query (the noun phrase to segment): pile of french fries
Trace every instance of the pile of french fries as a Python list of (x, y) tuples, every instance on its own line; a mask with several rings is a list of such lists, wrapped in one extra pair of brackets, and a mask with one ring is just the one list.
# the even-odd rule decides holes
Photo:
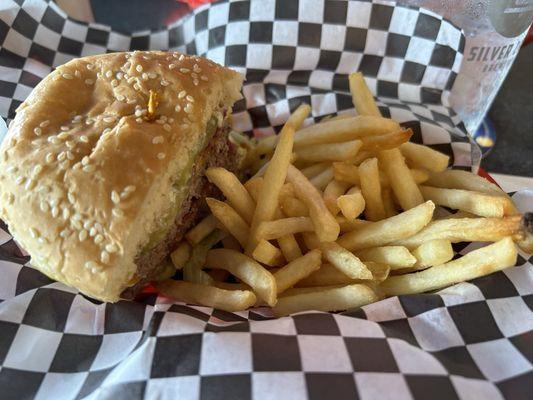
[[(302, 123), (311, 111), (309, 105), (301, 105), (290, 117), (278, 135), (259, 140), (249, 152), (248, 164), (253, 166), (253, 176), (243, 183), (232, 173), (222, 168), (212, 168), (207, 171), (207, 178), (221, 190), (226, 200), (206, 199), (211, 213), (190, 231), (171, 257), (175, 268), (183, 270), (183, 281), (167, 280), (156, 284), (162, 294), (187, 302), (213, 307), (228, 311), (238, 311), (257, 306), (271, 306), (275, 315), (281, 316), (306, 310), (335, 311), (355, 308), (389, 296), (427, 292), (485, 275), (514, 265), (517, 257), (515, 242), (527, 252), (533, 251), (533, 240), (511, 200), (499, 187), (472, 173), (448, 169), (449, 157), (426, 146), (409, 142), (412, 132), (392, 120), (382, 117), (361, 73), (350, 75), (350, 88), (358, 117), (338, 116), (301, 129)], [(493, 242), (454, 260), (452, 243), (474, 241)], [(452, 214), (443, 211), (443, 207), (458, 211)]]

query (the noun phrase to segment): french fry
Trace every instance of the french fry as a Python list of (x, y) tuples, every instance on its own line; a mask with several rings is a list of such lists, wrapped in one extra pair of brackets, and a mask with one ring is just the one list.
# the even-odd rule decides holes
[(337, 242), (343, 247), (351, 251), (380, 246), (388, 244), (411, 236), (418, 232), (428, 224), (431, 220), (435, 206), (430, 200), (407, 211), (392, 217), (364, 226), (357, 230), (345, 234), (340, 237)]
[(301, 236), (308, 250), (320, 249), (321, 242), (315, 232), (302, 232)]
[(432, 200), (435, 204), (465, 211), (470, 212), (476, 215), (487, 217), (502, 217), (508, 214), (505, 212), (512, 207), (511, 201), (502, 196), (495, 196), (466, 190), (438, 188), (427, 186), (420, 186), (420, 191), (426, 200)]
[(213, 279), (204, 271), (202, 270), (207, 256), (207, 252), (216, 244), (226, 236), (226, 233), (216, 229), (201, 241), (192, 247), (190, 256), (183, 268), (183, 279), (186, 281), (208, 285), (212, 284)]
[(398, 214), (397, 213), (396, 207), (392, 198), (391, 188), (384, 188), (382, 191), (383, 205), (384, 203), (385, 213), (387, 218), (388, 218)]
[(263, 264), (270, 266), (277, 266), (282, 265), (284, 261), (283, 256), (280, 250), (269, 242), (265, 240), (260, 240), (258, 244), (252, 253), (252, 257), (257, 261)]
[(234, 290), (229, 291), (206, 285), (182, 281), (168, 280), (156, 283), (156, 287), (162, 295), (178, 299), (187, 303), (198, 304), (230, 312), (242, 311), (254, 305), (256, 301), (256, 297), (254, 293), (250, 291)]
[(354, 117), (337, 120), (330, 120), (322, 123), (309, 126), (299, 130), (295, 138), (295, 148), (324, 143), (331, 143), (347, 141), (359, 139), (363, 137), (383, 134), (397, 130), (400, 128), (399, 124), (389, 119), (378, 116), (359, 115)]
[(333, 168), (334, 176), (335, 180), (348, 183), (354, 185), (359, 185), (360, 181), (358, 168), (356, 165), (346, 162), (333, 162)]
[(447, 219), (437, 220), (430, 223), (423, 229), (413, 236), (397, 240), (392, 244), (404, 246), (408, 248), (413, 249), (428, 241), (441, 239), (450, 241), (452, 243), (472, 241), (489, 242), (495, 242), (505, 237), (510, 236), (517, 240), (523, 237), (521, 222), (521, 216), (517, 215), (501, 218), (469, 218)]
[(277, 241), (284, 257), (288, 262), (290, 262), (302, 256), (301, 250), (293, 234), (288, 234), (290, 235), (285, 235), (278, 238)]
[(244, 186), (254, 201), (257, 201), (257, 199), (263, 183), (263, 177), (253, 177), (243, 184), (245, 185)]
[[(213, 282), (213, 286), (221, 289), (228, 290), (242, 290), (253, 291), (251, 287), (249, 285), (242, 283), (237, 283), (225, 282), (216, 280)], [(214, 272), (221, 272), (229, 274), (227, 271), (214, 269), (209, 273), (211, 274)]]
[(300, 216), (304, 217), (309, 216), (309, 211), (306, 206), (302, 201), (295, 197), (287, 196), (280, 198), (280, 205), (281, 209), (287, 216), (292, 217), (300, 217)]
[(294, 127), (290, 124), (285, 124), (279, 135), (279, 141), (274, 152), (274, 154), (265, 172), (262, 185), (259, 194), (250, 229), (250, 233), (247, 245), (243, 246), (246, 250), (246, 254), (250, 254), (255, 248), (259, 240), (257, 236), (257, 229), (262, 222), (269, 221), (273, 219), (278, 207), (279, 193), (285, 181), (288, 167), (291, 159), (294, 137)]
[(328, 162), (349, 160), (355, 157), (362, 145), (361, 140), (354, 140), (345, 142), (311, 145), (297, 149), (295, 153), (298, 160), (306, 162)]
[(415, 270), (421, 270), (432, 266), (444, 264), (449, 261), (454, 257), (454, 252), (450, 241), (444, 240), (434, 240), (424, 243), (412, 251), (412, 254), (416, 257), (417, 261), (415, 265), (413, 266)]
[(180, 243), (180, 244), (171, 254), (171, 259), (173, 264), (176, 269), (182, 269), (190, 257), (191, 249), (190, 245), (185, 241)]
[(233, 236), (229, 235), (222, 239), (222, 243), (224, 248), (239, 251), (241, 251), (241, 247), (239, 243)]
[(420, 168), (424, 168), (430, 171), (437, 172), (443, 171), (447, 169), (449, 162), (449, 156), (435, 150), (427, 146), (409, 142), (400, 145), (401, 152), (409, 161), (413, 165)]
[(381, 194), (380, 174), (378, 168), (378, 162), (376, 158), (370, 158), (361, 163), (359, 167), (359, 171), (360, 183), (362, 195), (365, 201), (365, 216), (367, 220), (374, 221), (378, 221), (385, 218), (385, 211)]
[(250, 233), (249, 228), (245, 220), (229, 205), (213, 198), (207, 198), (206, 201), (215, 218), (219, 221), (230, 234), (235, 237), (242, 247), (246, 246)]
[[(364, 211), (365, 207), (365, 199), (364, 199), (360, 189), (356, 187), (352, 187), (345, 195), (340, 196), (337, 200), (337, 204), (343, 216), (349, 221), (353, 221)], [(341, 227), (341, 231), (347, 231)]]
[(361, 306), (378, 300), (377, 295), (367, 286), (358, 284), (354, 284), (339, 288), (321, 290), (315, 293), (308, 293), (283, 297), (279, 299), (278, 303), (273, 309), (275, 316), (283, 316), (306, 310), (327, 311), (336, 311), (360, 307)]
[(362, 162), (369, 158), (378, 156), (376, 152), (372, 152), (368, 150), (360, 150), (356, 156), (352, 161), (354, 165), (358, 166)]
[(399, 147), (402, 144), (408, 142), (413, 133), (409, 127), (408, 129), (401, 129), (391, 132), (380, 135), (362, 137), (360, 140), (362, 141), (362, 150), (375, 151), (385, 150)]
[(356, 254), (364, 263), (370, 261), (389, 265), (391, 270), (407, 268), (414, 266), (418, 259), (413, 256), (406, 247), (400, 246), (385, 246), (381, 247), (376, 247), (358, 251)]
[(333, 171), (332, 167), (329, 167), (321, 173), (311, 178), (309, 181), (313, 186), (319, 190), (323, 190), (327, 185), (333, 178)]
[(301, 169), (301, 172), (309, 179), (323, 172), (331, 166), (332, 165), (328, 162), (324, 162), (320, 163), (316, 163), (311, 165), (311, 166)]
[(216, 167), (212, 167), (206, 170), (206, 174), (208, 180), (217, 186), (221, 190), (229, 204), (249, 225), (252, 221), (255, 205), (255, 203), (244, 186), (240, 182), (238, 178), (232, 173), (224, 168)]
[(341, 182), (335, 180), (331, 180), (324, 190), (323, 198), (327, 208), (328, 208), (332, 215), (336, 215), (340, 210), (340, 209), (337, 203), (338, 198), (344, 194), (348, 188), (349, 184)]
[(268, 305), (272, 306), (276, 304), (277, 296), (277, 290), (276, 281), (273, 275), (254, 260), (247, 256), (239, 252), (226, 249), (213, 249), (208, 252), (206, 262), (206, 266), (210, 268), (222, 269), (226, 270), (239, 279), (251, 287), (258, 297), (265, 301)]
[(352, 95), (352, 101), (358, 114), (363, 115), (378, 116), (382, 116), (374, 100), (373, 96), (365, 82), (363, 75), (359, 72), (356, 72), (349, 75), (349, 83), (350, 91)]
[(323, 200), (320, 194), (307, 178), (301, 172), (290, 164), (287, 171), (287, 180), (293, 184), (298, 198), (306, 204), (309, 210), (309, 214), (313, 222), (317, 235), (321, 241), (335, 241), (340, 231), (340, 227), (325, 205)]
[(371, 271), (372, 275), (372, 280), (376, 282), (381, 282), (387, 279), (389, 275), (391, 269), (389, 265), (382, 263), (375, 262), (369, 261), (367, 261), (363, 264), (365, 264), (367, 268)]
[(299, 106), (290, 116), (286, 123), (286, 124), (290, 125), (296, 130), (300, 129), (301, 126), (306, 117), (308, 116), (311, 111), (311, 107), (307, 104), (304, 103)]
[(278, 137), (276, 135), (272, 135), (270, 136), (264, 137), (258, 140), (255, 146), (254, 151), (257, 156), (265, 155), (273, 153), (273, 152), (278, 141)]
[(517, 249), (511, 238), (507, 237), (495, 243), (473, 251), (455, 260), (414, 273), (391, 277), (381, 284), (381, 288), (386, 295), (390, 296), (419, 293), (443, 288), (454, 283), (470, 280), (512, 266), (516, 263), (517, 253)]
[(350, 220), (343, 216), (335, 216), (336, 220), (339, 224), (341, 232), (344, 233), (349, 232), (360, 229), (363, 226), (372, 224), (372, 222), (360, 219)]
[(283, 293), (279, 294), (279, 298), (296, 295), (311, 293), (315, 293), (326, 290), (339, 288), (347, 285), (343, 284), (340, 284), (338, 285), (319, 286), (301, 287), (295, 287), (287, 289)]
[(290, 196), (290, 197), (294, 197), (295, 195), (294, 186), (290, 183), (285, 183), (282, 187), (280, 191), (280, 198)]
[(313, 272), (319, 269), (321, 264), (321, 252), (318, 250), (312, 250), (301, 257), (292, 261), (278, 270), (274, 275), (277, 285), (277, 292), (281, 293), (295, 284), (302, 279), (308, 276)]
[(412, 175), (415, 182), (419, 185), (425, 182), (429, 179), (429, 174), (426, 170), (418, 169), (412, 168), (414, 169), (410, 169), (411, 175)]
[(200, 242), (211, 233), (215, 230), (217, 225), (217, 221), (215, 217), (211, 215), (206, 217), (194, 227), (190, 230), (189, 230), (185, 236), (185, 238), (190, 244), (194, 245)]
[(408, 210), (424, 202), (424, 199), (399, 150), (397, 149), (392, 149), (379, 152), (379, 162), (384, 171), (387, 176), (392, 189), (403, 210)]
[(467, 171), (450, 169), (441, 172), (431, 173), (429, 178), (426, 183), (430, 186), (444, 188), (469, 190), (494, 195), (506, 195), (499, 187), (480, 176)]
[(288, 234), (293, 234), (303, 232), (310, 232), (315, 229), (312, 221), (310, 217), (290, 217), (272, 221), (262, 222), (257, 229), (257, 235), (259, 239), (270, 240), (279, 238)]
[(330, 242), (326, 243), (322, 243), (321, 246), (322, 253), (324, 257), (328, 262), (347, 276), (352, 279), (360, 279), (364, 280), (368, 279), (372, 279), (372, 273), (368, 269), (355, 255), (334, 242)]
[(439, 219), (448, 219), (467, 218), (477, 218), (477, 216), (476, 215), (466, 211), (458, 210), (458, 211), (452, 214), (447, 215), (444, 217)]

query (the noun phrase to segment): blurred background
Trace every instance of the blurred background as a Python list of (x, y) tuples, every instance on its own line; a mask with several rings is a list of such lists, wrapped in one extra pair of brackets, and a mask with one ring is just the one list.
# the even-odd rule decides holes
[[(488, 112), (488, 124), (483, 127), (488, 131), (495, 131), (497, 135), (496, 143), (486, 155), (481, 166), (491, 173), (533, 177), (533, 45), (523, 45), (505, 81)], [(100, 23), (111, 26), (114, 30), (126, 32), (148, 29), (156, 29), (176, 21), (194, 8), (209, 0), (189, 0), (185, 1), (171, 0), (56, 0), (57, 4), (68, 14), (75, 19)], [(531, 40), (531, 30), (528, 38)]]

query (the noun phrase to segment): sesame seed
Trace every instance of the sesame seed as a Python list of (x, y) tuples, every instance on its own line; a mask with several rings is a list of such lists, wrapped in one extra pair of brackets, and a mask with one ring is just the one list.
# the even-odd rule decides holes
[(176, 112), (180, 112), (181, 111), (181, 107), (179, 104), (175, 106), (175, 110)]
[(186, 101), (187, 100), (192, 103), (193, 101), (194, 103), (194, 99), (191, 95), (187, 95), (186, 97)]
[(72, 216), (72, 220), (76, 221), (80, 221), (82, 218), (81, 214), (77, 213), (76, 213)]
[(194, 71), (193, 73), (191, 73), (192, 78), (196, 79), (198, 76)]
[(133, 86), (133, 87), (136, 91), (140, 91), (141, 89), (141, 88), (136, 82)]
[(50, 123), (50, 121), (48, 120), (44, 120), (46, 121), (42, 121), (39, 125), (42, 129), (43, 128), (47, 127)]
[(47, 202), (43, 200), (43, 201), (40, 202), (40, 207), (41, 211), (46, 212), (50, 211), (49, 210), (49, 206)]
[(116, 73), (116, 78), (119, 80), (123, 79), (124, 75), (124, 73), (120, 71)]
[(33, 169), (33, 176), (36, 176), (40, 174), (40, 171), (41, 173), (43, 169), (42, 165), (36, 165)]
[(47, 142), (54, 144), (58, 144), (59, 142), (59, 138), (58, 140), (57, 136), (53, 135), (51, 136), (49, 136), (47, 140), (49, 141)]
[(105, 117), (104, 116), (103, 121), (107, 123), (111, 123), (115, 121), (116, 117), (112, 116), (107, 116), (109, 117)]
[(73, 75), (68, 73), (64, 73), (63, 75), (62, 73), (62, 77), (65, 79), (69, 80), (73, 79)]
[(107, 78), (111, 78), (113, 74), (111, 70), (107, 70), (109, 71), (106, 71), (105, 75)]
[(186, 97), (187, 93), (185, 90), (183, 90), (178, 93), (178, 98), (181, 99), (185, 97)]
[(109, 253), (114, 253), (118, 251), (118, 248), (116, 244), (110, 243), (112, 244), (108, 244), (105, 246), (105, 250)]
[(14, 201), (14, 197), (13, 193), (9, 192), (8, 194), (7, 192), (7, 202), (9, 205), (13, 204)]
[(67, 141), (66, 141), (65, 145), (66, 143), (66, 145), (69, 149), (73, 149), (75, 146), (75, 145), (74, 141), (70, 140), (69, 140)]
[(182, 54), (181, 54), (178, 59), (180, 61), (181, 61), (186, 57)]
[(50, 205), (53, 206), (57, 206), (59, 203), (59, 199), (55, 198), (51, 200), (50, 201)]
[(100, 257), (101, 261), (105, 264), (109, 263), (110, 259), (110, 256), (108, 252), (104, 250), (104, 251), (101, 252)]
[(74, 161), (74, 156), (72, 152), (69, 150), (67, 150), (66, 153), (67, 159), (72, 161), (73, 159)]
[(64, 208), (63, 211), (62, 215), (65, 220), (69, 218), (70, 214), (70, 210), (68, 208)]
[(89, 235), (92, 237), (96, 236), (97, 235), (97, 231), (95, 227), (91, 227), (89, 231)]
[(69, 132), (63, 131), (63, 132), (57, 135), (58, 139), (59, 139), (63, 140), (67, 138), (70, 134)]
[(166, 157), (165, 153), (161, 153), (163, 152), (157, 154), (157, 158), (160, 160), (164, 159)]
[(64, 229), (60, 232), (59, 236), (62, 238), (66, 238), (69, 234), (69, 230), (68, 229)]
[(142, 110), (138, 109), (137, 109), (134, 114), (137, 117), (141, 117), (143, 113)]
[(38, 231), (35, 228), (31, 227), (33, 228), (29, 228), (29, 231), (31, 235), (35, 240), (39, 235)]
[(58, 156), (57, 155), (57, 160), (60, 161), (61, 161), (65, 160), (66, 156), (66, 153), (64, 152), (60, 152)]
[(38, 242), (42, 244), (46, 244), (47, 242), (46, 238), (42, 237), (40, 237), (36, 240), (38, 240)]
[(148, 77), (151, 79), (155, 79), (157, 76), (158, 75), (154, 72), (150, 72), (149, 74), (148, 72)]
[(81, 230), (82, 229), (82, 225), (80, 221), (78, 220), (71, 219), (71, 223), (73, 227), (77, 230)]
[(185, 113), (189, 114), (193, 112), (193, 107), (191, 103), (187, 103), (185, 107), (184, 108)]
[(102, 232), (103, 230), (103, 229), (102, 225), (98, 222), (97, 221), (94, 225), (94, 226), (98, 232)]
[(77, 70), (75, 70), (75, 74), (74, 75), (79, 78), (81, 75), (79, 71)]
[(100, 234), (97, 234), (94, 239), (95, 244), (97, 244), (97, 245), (103, 242), (104, 241), (104, 237)]
[(46, 154), (45, 161), (48, 163), (52, 163), (54, 160), (54, 154), (50, 152)]
[(88, 221), (85, 221), (83, 225), (84, 229), (88, 230), (90, 229), (92, 225), (91, 221), (87, 220)]
[(171, 70), (175, 68), (176, 68), (177, 65), (175, 64), (169, 64), (168, 68), (170, 69), (168, 70)]
[(88, 70), (92, 70), (94, 69), (94, 65), (92, 64), (87, 64), (86, 67)]
[(38, 136), (40, 136), (42, 133), (42, 129), (40, 127), (36, 127), (35, 129), (34, 127), (34, 134)]
[(124, 216), (124, 212), (120, 209), (115, 208), (112, 210), (112, 214), (116, 217), (120, 217)]
[(187, 68), (180, 68), (179, 72), (180, 71), (182, 73), (186, 74), (190, 72), (191, 71)]
[(163, 127), (164, 130), (168, 132), (172, 131), (171, 130), (171, 126), (168, 124), (164, 124)]
[(203, 75), (199, 78), (203, 81), (208, 81), (208, 80), (207, 76)]
[(194, 86), (198, 86), (199, 82), (198, 79), (194, 79), (193, 82)]
[(87, 239), (88, 235), (88, 234), (87, 230), (84, 229), (79, 232), (78, 237), (79, 241), (82, 242)]
[(125, 187), (123, 191), (125, 192), (132, 193), (136, 190), (136, 186), (134, 185), (129, 185)]
[(111, 193), (111, 198), (112, 202), (116, 204), (120, 203), (120, 197), (117, 191), (113, 190)]
[(12, 173), (14, 173), (18, 171), (18, 167), (14, 166), (10, 166), (7, 168), (7, 172), (11, 174)]
[(92, 261), (89, 261), (85, 263), (85, 267), (88, 269), (90, 269), (92, 273), (97, 272), (95, 271), (101, 267), (96, 263), (97, 262)]
[(88, 143), (89, 141), (88, 137), (85, 135), (81, 135), (79, 138), (81, 142)]
[(191, 126), (188, 124), (181, 124), (180, 127), (182, 130), (185, 130), (189, 128)]
[(116, 96), (117, 100), (122, 102), (126, 99), (124, 95), (118, 94)]
[(136, 78), (132, 76), (133, 77), (129, 77), (127, 80), (127, 83), (130, 84), (136, 80)]
[[(68, 192), (70, 193), (67, 194), (68, 201), (72, 204), (76, 203), (75, 202), (75, 198), (73, 194), (73, 193)], [(76, 214), (76, 216), (79, 216), (79, 214)]]
[(90, 160), (88, 156), (84, 156), (81, 161), (82, 165), (84, 165), (84, 166), (89, 164)]
[(116, 79), (114, 79), (111, 81), (111, 85), (114, 87), (118, 86), (119, 83), (118, 82)]
[(136, 118), (136, 120), (135, 121), (139, 124), (143, 122), (143, 119), (141, 118)]
[(169, 82), (165, 80), (161, 80), (160, 84), (165, 87), (169, 85), (170, 84)]
[(149, 78), (148, 74), (144, 72), (143, 72), (141, 76), (141, 79), (145, 81), (147, 81)]
[(90, 173), (94, 172), (95, 168), (93, 165), (87, 165), (82, 168), (84, 172)]
[(26, 182), (25, 189), (26, 190), (30, 190), (34, 188), (36, 184), (36, 181), (32, 179), (30, 179)]
[(152, 141), (153, 144), (160, 144), (164, 142), (164, 138), (161, 136), (157, 136), (153, 138)]
[(52, 215), (55, 219), (59, 214), (59, 208), (57, 206), (53, 206), (51, 210)]
[(105, 128), (102, 133), (103, 134), (105, 135), (106, 134), (110, 132), (111, 132), (111, 128), (107, 127), (109, 128)]
[(174, 123), (174, 118), (169, 118), (168, 121), (169, 125), (170, 124)]
[(22, 184), (25, 179), (23, 176), (19, 176), (15, 179), (15, 183), (19, 185)]
[(124, 67), (125, 69), (129, 69), (131, 66), (131, 62), (128, 62), (124, 64)]
[(136, 64), (136, 68), (137, 72), (142, 72), (143, 70), (143, 69), (142, 65), (138, 64), (137, 66)]

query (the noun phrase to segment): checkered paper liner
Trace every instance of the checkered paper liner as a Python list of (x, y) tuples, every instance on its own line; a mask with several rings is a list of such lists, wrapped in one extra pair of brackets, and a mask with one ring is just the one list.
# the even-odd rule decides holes
[[(1, 398), (186, 399), (304, 399), (372, 399), (447, 398), (473, 399), (528, 398), (533, 382), (533, 277), (532, 259), (521, 253), (516, 267), (431, 294), (394, 297), (341, 314), (310, 312), (274, 320), (266, 308), (234, 313), (176, 302), (148, 293), (133, 302), (103, 304), (90, 299), (30, 268), (28, 255), (17, 246), (2, 222), (0, 226), (0, 384)], [(451, 154), (454, 168), (477, 169), (480, 151), (469, 141), (446, 99), (460, 67), (464, 38), (458, 28), (429, 11), (374, 1), (243, 1), (221, 2), (200, 8), (177, 23), (161, 30), (123, 34), (101, 25), (79, 23), (68, 18), (56, 5), (43, 0), (19, 1), (3, 0), (0, 4), (0, 115), (9, 121), (34, 86), (55, 67), (77, 56), (137, 49), (168, 49), (203, 55), (245, 73), (244, 99), (236, 105), (234, 122), (239, 129), (260, 136), (277, 132), (291, 111), (304, 101), (313, 107), (308, 124), (326, 115), (353, 111), (346, 75), (360, 69), (376, 95), (381, 112), (414, 129), (414, 139)], [(533, 193), (526, 191), (511, 194), (522, 210), (533, 209)], [(454, 245), (458, 256), (480, 245)]]

